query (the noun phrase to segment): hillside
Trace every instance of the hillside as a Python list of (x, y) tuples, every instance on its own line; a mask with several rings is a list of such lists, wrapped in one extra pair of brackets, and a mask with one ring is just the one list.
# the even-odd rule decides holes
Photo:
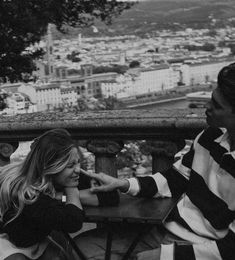
[[(112, 25), (107, 26), (97, 21), (95, 25), (99, 32), (94, 32), (93, 28), (80, 29), (68, 28), (69, 36), (77, 36), (79, 32), (86, 36), (103, 36), (107, 35), (111, 36), (115, 35), (134, 34), (141, 36), (152, 33), (157, 30), (166, 29), (176, 30), (189, 27), (194, 28), (199, 28), (222, 27), (232, 22), (227, 19), (235, 17), (235, 0), (157, 0), (153, 0), (151, 1), (143, 1), (136, 4), (131, 9), (126, 11), (120, 16), (114, 19)], [(62, 37), (58, 33), (57, 37)]]

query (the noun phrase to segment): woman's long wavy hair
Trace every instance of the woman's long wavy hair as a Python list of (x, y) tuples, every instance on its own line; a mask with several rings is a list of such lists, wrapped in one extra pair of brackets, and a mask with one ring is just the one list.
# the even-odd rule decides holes
[(38, 196), (42, 193), (53, 197), (55, 193), (55, 189), (52, 180), (53, 175), (61, 172), (66, 166), (71, 156), (72, 148), (76, 146), (69, 133), (63, 129), (54, 129), (44, 133), (44, 134), (35, 139), (27, 156), (23, 162), (13, 163), (5, 166), (0, 169), (0, 217), (2, 222), (5, 213), (9, 210), (13, 210), (14, 212), (12, 219), (6, 223), (8, 223), (17, 217), (22, 212), (24, 205), (31, 204), (37, 200)]

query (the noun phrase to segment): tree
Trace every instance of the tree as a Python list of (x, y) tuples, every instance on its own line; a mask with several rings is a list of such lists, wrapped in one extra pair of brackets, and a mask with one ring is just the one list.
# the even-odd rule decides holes
[(128, 69), (129, 68), (125, 65), (114, 65), (110, 67), (108, 66), (104, 66), (94, 67), (93, 69), (93, 73), (96, 74), (111, 72), (115, 72), (119, 74), (124, 74)]
[(1, 92), (0, 95), (0, 111), (1, 111), (6, 108), (7, 108), (7, 104), (6, 99), (8, 96), (8, 94), (6, 93)]
[(235, 44), (228, 44), (228, 46), (230, 49), (232, 55), (235, 55)]
[(65, 32), (65, 28), (67, 25), (75, 27), (93, 26), (95, 19), (99, 19), (107, 24), (111, 23), (113, 17), (120, 15), (125, 9), (128, 9), (134, 4), (129, 2), (121, 2), (117, 0), (30, 0), (0, 0), (0, 76), (5, 82), (8, 78), (12, 82), (22, 80), (25, 74), (31, 74), (35, 67), (34, 60), (42, 57), (43, 53), (42, 49), (31, 48), (35, 43), (39, 42), (46, 32), (49, 23), (55, 24), (57, 29), (62, 32)]
[(213, 37), (217, 36), (217, 31), (214, 29), (210, 29), (207, 34), (209, 36)]
[(201, 51), (199, 50), (206, 51), (214, 51), (216, 47), (215, 46), (214, 44), (210, 43), (205, 43), (205, 44), (201, 46), (189, 45), (185, 45), (184, 48), (190, 51)]
[(140, 67), (140, 62), (136, 60), (134, 60), (130, 62), (129, 67), (132, 68)]
[(205, 43), (202, 48), (202, 50), (207, 51), (214, 51), (216, 48), (214, 44), (210, 43)]
[(72, 51), (72, 53), (67, 55), (67, 59), (72, 61), (73, 62), (80, 62), (81, 60), (82, 59), (78, 57), (80, 53), (76, 51)]

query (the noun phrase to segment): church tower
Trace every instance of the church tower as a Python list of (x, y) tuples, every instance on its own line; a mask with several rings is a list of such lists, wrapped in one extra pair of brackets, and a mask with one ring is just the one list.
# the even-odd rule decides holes
[(45, 73), (48, 77), (49, 78), (53, 78), (54, 76), (54, 66), (53, 49), (53, 45), (52, 28), (52, 24), (49, 23), (48, 25), (47, 34), (46, 52), (46, 62), (47, 62), (45, 70), (46, 73)]

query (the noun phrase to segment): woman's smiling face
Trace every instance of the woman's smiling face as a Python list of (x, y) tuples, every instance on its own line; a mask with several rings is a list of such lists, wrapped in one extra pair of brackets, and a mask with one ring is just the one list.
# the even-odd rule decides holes
[(64, 170), (59, 173), (55, 175), (53, 179), (55, 186), (66, 187), (77, 187), (79, 183), (80, 164), (80, 156), (79, 156), (77, 148), (72, 148), (72, 153), (68, 163)]

